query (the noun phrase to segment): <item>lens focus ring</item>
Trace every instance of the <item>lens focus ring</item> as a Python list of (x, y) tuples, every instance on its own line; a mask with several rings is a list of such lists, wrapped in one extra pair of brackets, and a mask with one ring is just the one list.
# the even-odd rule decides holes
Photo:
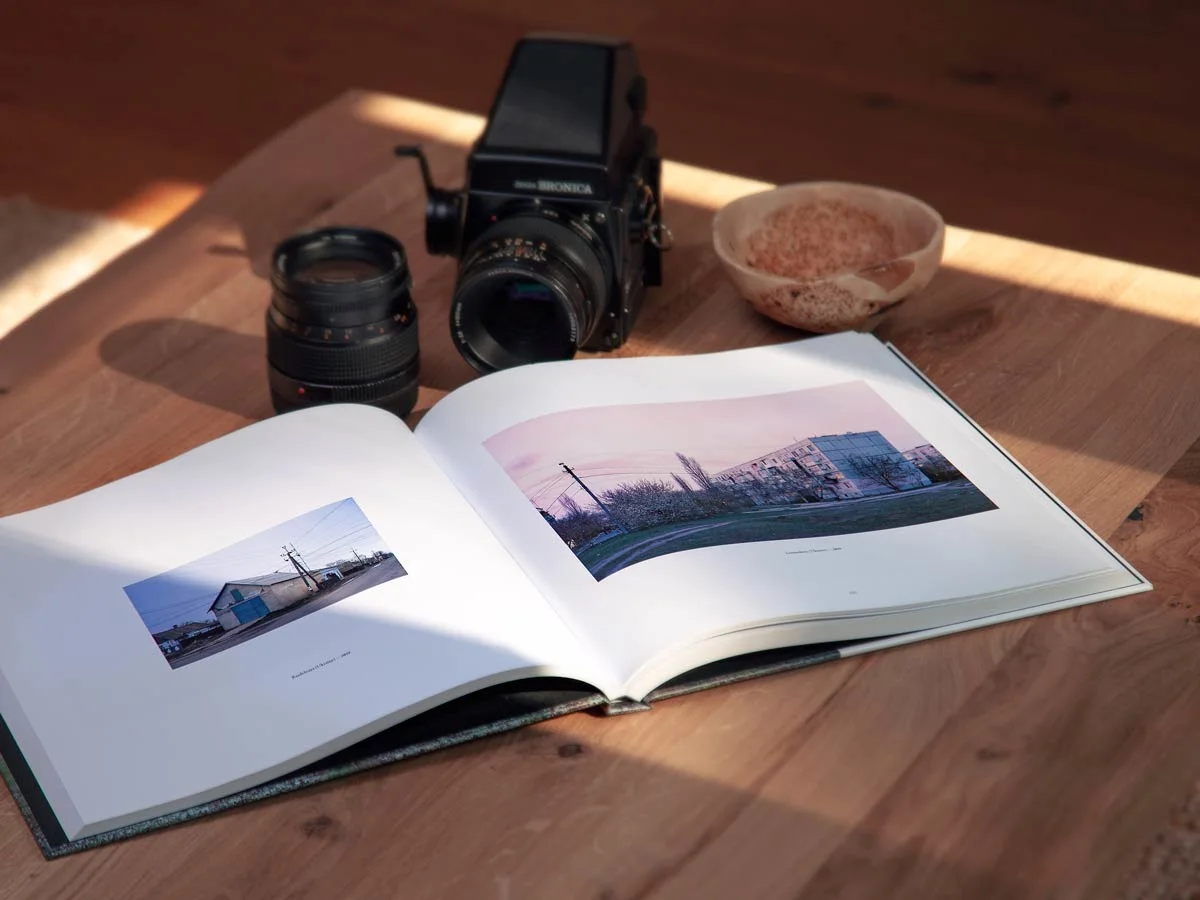
[(402, 367), (419, 352), (415, 310), (407, 324), (398, 329), (345, 341), (331, 335), (328, 343), (297, 337), (291, 329), (296, 328), (296, 323), (281, 323), (279, 314), (272, 309), (267, 328), (268, 354), (273, 363), (280, 371), (295, 376), (301, 375), (316, 382), (341, 383), (372, 380)]

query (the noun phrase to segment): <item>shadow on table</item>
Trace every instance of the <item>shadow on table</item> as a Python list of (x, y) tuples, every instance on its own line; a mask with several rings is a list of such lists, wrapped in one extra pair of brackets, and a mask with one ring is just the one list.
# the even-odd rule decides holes
[[(1180, 739), (1164, 763), (1161, 741), (1145, 736), (1146, 711), (1158, 714), (1179, 694), (1158, 688), (1147, 703), (1128, 680), (1152, 657), (1164, 669), (1162, 629), (1178, 630), (1177, 615), (1149, 595), (1137, 600), (1144, 613), (1116, 619), (1117, 602), (1057, 615), (1089, 617), (1076, 627), (1121, 651), (1095, 654), (1098, 645), (1051, 636), (1067, 669), (1085, 657), (1101, 660), (1086, 695), (1070, 701), (1042, 643), (1030, 640), (1004, 657), (1013, 663), (976, 687), (953, 688), (954, 676), (935, 684), (902, 658), (939, 652), (928, 643), (663, 700), (648, 711), (613, 717), (576, 714), (350, 774), (46, 863), (12, 801), (0, 787), (0, 869), (17, 897), (77, 895), (80, 883), (97, 895), (190, 897), (199, 884), (212, 896), (512, 898), (843, 898), (1023, 900), (1114, 895), (1140, 847), (1149, 767), (1176, 768), (1192, 744)], [(306, 731), (333, 694), (297, 680), (298, 692), (281, 692), (257, 665), (254, 641), (238, 648), (236, 691), (222, 690), (220, 655), (200, 663), (214, 708), (194, 693), (182, 711), (145, 710), (153, 719), (129, 754), (179, 763), (230, 749), (207, 746), (189, 716), (231, 717), (251, 732)], [(166, 666), (146, 631), (121, 637), (123, 690), (106, 666), (114, 646), (97, 644), (95, 633), (113, 634), (111, 603), (63, 604), (64, 615), (25, 618), (22, 639), (45, 649), (32, 659), (52, 679), (89, 684), (126, 717), (147, 688), (157, 704), (169, 703)], [(389, 618), (369, 620), (366, 635), (397, 648), (360, 693), (375, 697), (404, 684), (403, 661), (483, 660), (505, 671), (531, 662), (496, 639), (482, 642)], [(72, 570), (100, 596), (147, 576), (134, 564), (65, 554), (59, 545), (10, 545), (22, 568), (9, 572), (10, 590)], [(392, 747), (437, 736), (435, 711), (414, 731), (403, 724), (337, 754), (333, 762), (376, 761)], [(363, 622), (362, 615), (339, 603), (319, 612), (331, 658)], [(125, 519), (144, 530), (172, 529), (189, 514), (174, 497), (162, 497)], [(1064, 714), (1003, 731), (1015, 695), (1036, 697), (1045, 691)], [(878, 667), (912, 676), (885, 703)], [(275, 661), (286, 651), (287, 625), (273, 633)], [(554, 691), (587, 695), (579, 682), (554, 682)], [(312, 662), (307, 653), (290, 671), (309, 680)], [(1185, 697), (1169, 722), (1193, 721)], [(1178, 570), (1176, 555), (1162, 551), (1158, 567)], [(1107, 703), (1123, 691), (1133, 691), (1140, 703)], [(123, 732), (112, 729), (89, 739), (110, 744)], [(1139, 752), (1145, 766), (1125, 768), (1124, 757)], [(1050, 616), (1037, 619), (1045, 637), (1056, 628)], [(1186, 527), (1170, 527), (1175, 540), (1187, 542)], [(978, 710), (995, 708), (999, 719), (978, 719)]]
[[(268, 377), (263, 339), (206, 323), (185, 319), (153, 319), (136, 322), (111, 331), (102, 338), (99, 348), (100, 356), (106, 365), (133, 378), (154, 384), (189, 400), (227, 411), (248, 419), (259, 420), (274, 413), (265, 386)], [(207, 377), (196, 378), (197, 371), (204, 371)], [(245, 376), (253, 372), (253, 380), (247, 381)]]
[[(246, 892), (274, 896), (587, 897), (1030, 898), (1036, 877), (1002, 864), (1012, 848), (1002, 843), (980, 847), (958, 834), (938, 832), (938, 849), (875, 830), (912, 831), (894, 808), (876, 819), (866, 797), (884, 798), (908, 768), (890, 748), (920, 749), (909, 734), (913, 720), (904, 710), (872, 717), (873, 744), (863, 747), (860, 728), (821, 742), (825, 752), (807, 752), (817, 713), (860, 670), (862, 660), (848, 660), (665, 701), (648, 712), (612, 717), (577, 714), (383, 766), (380, 758), (395, 741), (436, 740), (442, 714), (453, 729), (471, 720), (452, 704), (335, 754), (335, 778), (226, 809), (209, 808), (201, 818), (44, 863), (21, 817), (0, 789), (0, 842), (13, 883), (36, 883), (40, 895), (70, 895), (79, 883), (137, 886), (136, 896), (177, 897), (179, 882), (215, 895)], [(154, 771), (229, 752), (248, 733), (309, 733), (337, 692), (300, 683), (287, 692), (275, 684), (290, 625), (273, 633), (274, 650), (258, 676), (254, 641), (240, 648), (232, 671), (216, 657), (194, 664), (207, 669), (212, 707), (193, 695), (186, 716), (145, 708), (155, 727), (118, 729), (92, 736), (102, 754), (154, 761)], [(395, 655), (370, 654), (380, 665), (368, 696), (377, 699), (394, 683), (398, 697), (439, 662), (508, 672), (538, 662), (496, 640), (488, 643), (391, 619), (365, 620), (361, 611), (336, 604), (320, 612), (329, 656), (385, 640), (395, 645)], [(94, 703), (119, 702), (113, 717), (136, 722), (138, 698), (170, 704), (167, 665), (145, 633), (126, 635), (117, 693), (87, 620), (112, 613), (99, 607), (47, 624), (28, 619), (27, 636), (52, 635), (38, 680), (79, 665), (75, 652), (87, 647)], [(83, 582), (117, 592), (147, 572), (30, 543), (23, 558), (28, 571), (75, 572)], [(779, 717), (767, 726), (707, 728), (717, 710), (744, 726), (755, 721), (736, 701), (774, 690)], [(8, 756), (18, 782), (49, 834), (55, 825), (47, 804), (14, 753)], [(164, 497), (163, 506), (141, 510), (139, 528), (174, 529), (188, 512)], [(979, 793), (957, 798), (963, 818), (981, 822), (991, 768), (981, 763)], [(291, 668), (305, 678), (336, 677), (337, 668), (313, 674), (311, 645)], [(586, 685), (556, 680), (551, 693), (587, 695)], [(210, 723), (202, 735), (188, 728), (189, 715)], [(406, 680), (403, 661), (424, 667)], [(138, 744), (123, 746), (121, 736), (138, 733)], [(807, 807), (836, 808), (843, 820)], [(350, 771), (364, 758), (374, 767)]]
[[(1169, 405), (1173, 416), (1189, 415), (1200, 425), (1200, 394), (1179, 392), (1188, 377), (1188, 361), (1200, 358), (1200, 329), (946, 266), (924, 292), (882, 315), (868, 326), (882, 339), (894, 342), (928, 377), (1002, 442), (1011, 435), (1095, 458), (1128, 461), (1130, 428), (1154, 434)], [(105, 366), (206, 405), (252, 419), (272, 414), (266, 387), (266, 353), (263, 335), (235, 332), (217, 325), (179, 317), (144, 319), (104, 332), (98, 349)], [(807, 336), (759, 315), (729, 286), (693, 220), (707, 216), (707, 210), (675, 204), (679, 243), (666, 260), (666, 282), (689, 285), (675, 296), (651, 290), (624, 355), (691, 353), (782, 342)], [(453, 262), (427, 259), (412, 235), (407, 236), (416, 265), (434, 272), (415, 288), (421, 314), (422, 386), (446, 392), (478, 376), (459, 356), (449, 337), (448, 302), (454, 279)], [(1111, 408), (1125, 411), (1116, 428), (1105, 425)], [(266, 283), (260, 295), (243, 299), (266, 309)], [(1066, 404), (1062, 398), (1068, 389), (1083, 400)], [(1177, 455), (1162, 462), (1163, 472)]]
[[(428, 891), (432, 896), (757, 897), (1022, 898), (1055, 896), (1005, 843), (1029, 848), (1032, 838), (1013, 835), (994, 846), (983, 836), (914, 830), (911, 840), (894, 836), (905, 815), (886, 799), (878, 812), (847, 823), (806, 807), (802, 798), (812, 794), (790, 776), (778, 782), (766, 744), (762, 755), (748, 754), (743, 744), (757, 739), (670, 725), (684, 717), (712, 721), (704, 705), (720, 703), (720, 692), (662, 703), (648, 714), (604, 721), (578, 716), (387, 767), (134, 840), (135, 853), (111, 847), (56, 863), (41, 875), (44, 885), (66, 884), (121, 854), (122, 866), (150, 895), (171, 893), (162, 860), (210, 885), (270, 885), (272, 892), (321, 895), (335, 884), (348, 896)], [(1086, 324), (1103, 314), (1132, 348), (1164, 327), (1163, 321), (947, 267), (926, 293), (883, 317), (875, 329), (937, 374), (956, 376), (947, 389), (968, 408), (988, 400), (998, 412), (983, 425), (1088, 454), (1105, 450), (1093, 432), (1030, 426), (1026, 410), (996, 402), (994, 392), (1052, 374), (1011, 368), (978, 370), (962, 364), (976, 354), (990, 354), (996, 328), (1014, 318), (1067, 317), (1079, 326), (1062, 345), (1064, 359), (1087, 347)], [(262, 338), (184, 319), (135, 321), (104, 336), (100, 355), (110, 368), (208, 406), (257, 419), (270, 414), (264, 381), (246, 383), (245, 371), (215, 360), (264, 359)], [(710, 346), (778, 342), (798, 335), (755, 314), (732, 294), (699, 247), (685, 244), (672, 266), (694, 286), (688, 298), (651, 297), (634, 339), (685, 352), (676, 324), (685, 315)], [(709, 760), (737, 758), (762, 768), (753, 790), (688, 773), (689, 765), (710, 771)], [(960, 783), (963, 822), (985, 822), (989, 758), (982, 755), (977, 782)], [(908, 725), (904, 709), (893, 718), (875, 716), (877, 760), (883, 766), (887, 747)], [(624, 748), (675, 746), (676, 754), (646, 759), (605, 748), (607, 729)], [(805, 778), (872, 780), (872, 767), (847, 774), (832, 763), (804, 774)], [(1072, 834), (1043, 836), (1045, 856), (1028, 851), (1031, 863), (1068, 852)], [(1194, 329), (1173, 325), (1168, 345), (1200, 343)], [(801, 692), (812, 672), (785, 676), (790, 691)], [(1108, 372), (1098, 365), (1095, 377), (1119, 380), (1119, 362)], [(715, 321), (733, 321), (731, 328), (705, 335)], [(1049, 331), (1034, 328), (1028, 340), (1041, 341)], [(29, 865), (42, 871), (31, 849)]]
[[(363, 117), (345, 116), (347, 158), (338, 169), (319, 165), (321, 122), (306, 120), (229, 171), (185, 216), (0, 341), (0, 407), (17, 421), (62, 401), (91, 373), (87, 356), (95, 346), (103, 366), (197, 402), (247, 418), (271, 415), (261, 328), (251, 335), (228, 330), (225, 322), (260, 320), (269, 299), (264, 264), (274, 243), (302, 228), (333, 221), (378, 227), (397, 235), (408, 249), (420, 315), (423, 386), (445, 392), (476, 376), (451, 344), (447, 321), (456, 264), (425, 254), (423, 192), (415, 166), (391, 156), (394, 145), (422, 140), (429, 149), (437, 180), (451, 186), (461, 181), (465, 148)], [(887, 312), (871, 327), (883, 338), (892, 341), (986, 429), (1005, 439), (1016, 437), (1130, 465), (1129, 434), (1163, 435), (1182, 444), (1138, 455), (1135, 463), (1157, 474), (1165, 470), (1200, 431), (1200, 392), (1183, 390), (1200, 355), (1200, 329), (1163, 319), (946, 266), (920, 295)], [(735, 294), (711, 252), (711, 209), (703, 203), (669, 197), (665, 213), (677, 240), (665, 260), (665, 283), (683, 287), (674, 295), (652, 290), (624, 353), (690, 353), (774, 343), (805, 336), (758, 315)], [(137, 428), (136, 414), (115, 403), (72, 414), (104, 417), (111, 429)], [(21, 406), (21, 395), (34, 384), (46, 402)], [(1177, 438), (1161, 428), (1168, 408), (1176, 423)], [(215, 220), (234, 237), (208, 238)], [(1113, 426), (1105, 423), (1113, 407), (1127, 411)], [(1066, 388), (1084, 400), (1064, 405)], [(168, 257), (197, 278), (162, 263)], [(288, 153), (295, 157), (287, 167), (277, 162)], [(122, 382), (110, 384), (119, 402)]]
[[(86, 879), (97, 889), (119, 868), (121, 884), (138, 884), (137, 897), (171, 897), (182, 872), (188, 885), (234, 896), (246, 889), (269, 896), (418, 897), (610, 898), (653, 897), (855, 898), (1028, 900), (1039, 895), (1037, 882), (1010, 866), (961, 862), (968, 850), (951, 835), (940, 835), (957, 847), (945, 854), (871, 835), (871, 824), (853, 825), (654, 762), (593, 746), (580, 735), (650, 727), (582, 714), (397, 763), (45, 863), (16, 814), (0, 818), (11, 871), (26, 870), (47, 896)], [(689, 750), (703, 753), (706, 742), (700, 739)], [(645, 717), (669, 715), (664, 706)], [(999, 854), (970, 851), (975, 859)], [(880, 722), (881, 736), (894, 726)], [(0, 796), (0, 810), (12, 802)]]

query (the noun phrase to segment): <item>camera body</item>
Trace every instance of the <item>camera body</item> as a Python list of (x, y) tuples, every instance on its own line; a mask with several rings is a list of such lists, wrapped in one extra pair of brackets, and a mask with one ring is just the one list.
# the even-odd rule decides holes
[(464, 187), (455, 193), (433, 187), (420, 148), (397, 148), (398, 154), (419, 156), (428, 189), (426, 241), (429, 252), (461, 260), (451, 312), (451, 333), (457, 347), (472, 364), (484, 371), (548, 359), (570, 358), (577, 351), (614, 350), (625, 343), (641, 310), (646, 287), (662, 283), (662, 252), (669, 247), (669, 233), (662, 224), (659, 154), (656, 131), (644, 123), (648, 87), (631, 44), (621, 39), (532, 34), (517, 42), (482, 134), (470, 151)]

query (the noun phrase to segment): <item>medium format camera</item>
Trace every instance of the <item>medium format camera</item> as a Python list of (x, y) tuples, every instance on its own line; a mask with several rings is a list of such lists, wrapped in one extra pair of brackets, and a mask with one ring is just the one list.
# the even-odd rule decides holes
[(631, 43), (617, 39), (531, 34), (517, 43), (482, 134), (470, 151), (464, 188), (456, 192), (435, 187), (421, 147), (398, 147), (396, 154), (418, 158), (427, 191), (426, 242), (429, 253), (457, 257), (459, 268), (450, 312), (452, 339), (464, 358), (482, 372), (536, 362), (573, 358), (577, 351), (613, 350), (626, 341), (642, 306), (645, 288), (661, 284), (661, 253), (670, 247), (670, 234), (662, 222), (657, 132), (643, 122), (648, 90)]

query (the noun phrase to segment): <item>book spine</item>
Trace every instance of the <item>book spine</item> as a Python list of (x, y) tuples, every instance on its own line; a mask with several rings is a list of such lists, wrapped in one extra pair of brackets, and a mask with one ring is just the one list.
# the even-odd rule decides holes
[(597, 712), (602, 715), (608, 717), (648, 711), (652, 708), (649, 703), (624, 698), (609, 701), (596, 708)]

